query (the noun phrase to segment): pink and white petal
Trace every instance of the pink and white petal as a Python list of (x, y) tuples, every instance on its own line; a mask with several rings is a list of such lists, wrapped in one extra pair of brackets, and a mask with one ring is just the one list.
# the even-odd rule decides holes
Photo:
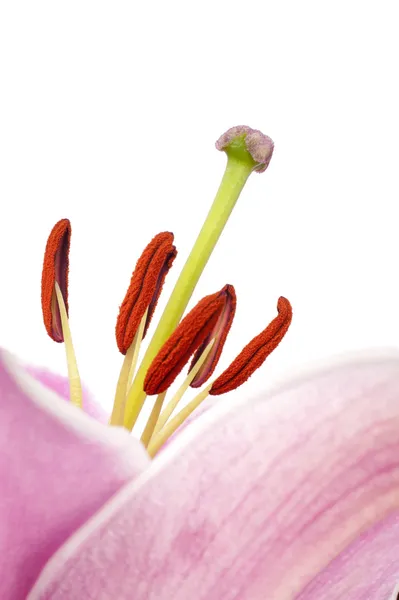
[(25, 599), (44, 564), (72, 533), (77, 529), (127, 482), (131, 481), (149, 465), (149, 458), (143, 447), (124, 430), (106, 427), (65, 401), (33, 378), (5, 350), (0, 353), (0, 599), (5, 600)]
[[(399, 553), (398, 549), (399, 531), (399, 512), (396, 512), (363, 534), (325, 568), (303, 591), (296, 600), (340, 600), (347, 598), (358, 600), (367, 600), (374, 598), (390, 600), (395, 589), (397, 594), (399, 590), (395, 587), (399, 580)], [(397, 600), (397, 595), (393, 597)]]
[[(183, 423), (167, 441), (162, 447), (159, 452), (159, 454), (165, 451), (172, 441), (175, 441), (176, 437), (179, 436), (190, 426), (198, 419), (203, 417), (207, 411), (214, 408), (217, 404), (222, 402), (231, 400), (231, 398), (214, 396), (210, 396), (200, 404), (200, 405)], [(177, 409), (173, 416), (177, 413), (179, 409)]]
[[(28, 365), (24, 367), (30, 375), (42, 383), (42, 384), (56, 392), (59, 396), (68, 401), (70, 400), (69, 382), (68, 378), (52, 372), (44, 368), (31, 365)], [(83, 387), (83, 410), (88, 414), (97, 420), (105, 424), (108, 422), (109, 417), (99, 404), (96, 403), (87, 389)]]
[[(225, 403), (205, 414), (178, 436), (145, 473), (120, 493), (64, 545), (47, 565), (28, 600), (65, 600), (71, 598), (157, 600), (243, 600), (290, 600), (300, 597), (317, 575), (358, 538), (381, 521), (399, 511), (399, 354), (355, 358), (301, 378), (255, 400), (230, 407)], [(367, 600), (386, 600), (371, 580)], [(399, 556), (399, 539), (392, 541), (391, 556)], [(322, 600), (332, 600), (327, 588)], [(348, 590), (345, 597), (360, 600)], [(361, 573), (363, 579), (372, 575)]]

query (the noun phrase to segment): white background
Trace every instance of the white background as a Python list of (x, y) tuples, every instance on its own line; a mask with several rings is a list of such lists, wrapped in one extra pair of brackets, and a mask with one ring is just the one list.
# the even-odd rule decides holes
[(70, 217), (73, 227), (70, 282), (70, 319), (81, 375), (104, 404), (110, 405), (121, 360), (114, 341), (115, 319), (137, 257), (153, 235), (162, 230), (173, 230), (180, 254), (169, 277), (165, 294), (170, 291), (210, 205), (224, 169), (225, 157), (213, 148), (216, 138), (230, 126), (245, 123), (273, 137), (277, 148), (267, 173), (251, 177), (190, 304), (227, 283), (235, 284), (239, 300), (235, 323), (224, 356), (222, 367), (275, 316), (278, 295), (288, 296), (296, 313), (287, 339), (241, 393), (249, 394), (267, 387), (274, 378), (309, 361), (351, 349), (399, 345), (398, 232), (398, 201), (399, 125), (397, 1), (334, 1), (160, 1), (3, 1), (0, 5), (0, 261), (1, 280), (0, 344), (30, 361), (65, 372), (63, 347), (52, 342), (46, 335), (41, 318), (40, 283), (43, 252), (48, 233), (58, 218)]

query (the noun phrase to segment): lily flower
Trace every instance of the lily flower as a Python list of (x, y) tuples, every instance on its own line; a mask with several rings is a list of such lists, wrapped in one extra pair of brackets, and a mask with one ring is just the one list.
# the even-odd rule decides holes
[[(153, 457), (207, 396), (224, 394), (242, 385), (261, 365), (282, 340), (291, 323), (292, 311), (289, 301), (281, 296), (277, 302), (278, 315), (269, 326), (251, 341), (224, 372), (204, 387), (216, 369), (234, 318), (236, 307), (236, 295), (234, 287), (228, 283), (218, 292), (206, 296), (182, 319), (192, 293), (246, 181), (253, 171), (262, 172), (268, 167), (273, 151), (273, 141), (258, 131), (242, 125), (228, 130), (216, 143), (217, 148), (226, 152), (228, 160), (225, 173), (213, 204), (177, 282), (140, 366), (138, 362), (140, 346), (145, 338), (167, 275), (177, 255), (173, 233), (161, 232), (152, 239), (139, 257), (119, 312), (116, 327), (116, 344), (124, 358), (116, 388), (110, 426), (122, 426), (132, 432), (148, 395), (156, 395), (150, 417), (140, 439)], [(68, 282), (69, 276), (69, 252), (71, 240), (71, 222), (65, 218), (55, 224), (47, 240), (42, 273), (42, 309), (45, 328), (51, 339), (65, 345), (70, 389), (70, 400), (76, 407), (83, 408), (82, 386), (69, 324)], [(187, 377), (162, 411), (166, 394), (192, 356), (191, 363)], [(188, 387), (204, 389), (179, 412), (171, 418)]]
[[(156, 235), (139, 258), (117, 320), (116, 341), (123, 358), (110, 423), (82, 386), (69, 323), (68, 283), (71, 224), (66, 218), (57, 223), (48, 237), (43, 267), (42, 302), (44, 324), (51, 339), (65, 346), (69, 379), (23, 365), (5, 351), (0, 351), (0, 598), (6, 600), (128, 599), (143, 600), (272, 600), (397, 599), (399, 567), (399, 397), (399, 353), (353, 357), (284, 383), (254, 399), (233, 402), (215, 398), (241, 386), (279, 344), (289, 328), (293, 312), (287, 299), (279, 297), (277, 317), (239, 353), (226, 370), (212, 379), (235, 316), (236, 292), (230, 283), (202, 299), (184, 316), (191, 295), (250, 172), (266, 170), (274, 147), (269, 137), (247, 127), (236, 127), (224, 134), (216, 145), (227, 152), (227, 168), (216, 198), (139, 366), (139, 353), (165, 280), (177, 253), (171, 232)], [(131, 433), (148, 395), (157, 396), (140, 440)], [(165, 397), (191, 358), (187, 376), (163, 409)], [(178, 404), (189, 388), (202, 390), (177, 413)], [(210, 394), (213, 405), (195, 419), (192, 415)]]

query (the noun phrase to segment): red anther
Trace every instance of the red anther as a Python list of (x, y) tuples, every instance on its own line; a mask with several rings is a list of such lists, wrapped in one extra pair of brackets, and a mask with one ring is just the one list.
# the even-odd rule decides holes
[(132, 275), (129, 287), (121, 306), (116, 325), (116, 340), (120, 353), (125, 354), (132, 343), (141, 321), (147, 309), (148, 311), (143, 336), (144, 337), (148, 329), (167, 274), (177, 254), (173, 241), (174, 237), (171, 232), (163, 232), (155, 236), (145, 249), (137, 262), (135, 269)]
[(42, 310), (44, 323), (48, 334), (55, 342), (64, 342), (62, 329), (61, 318), (55, 291), (55, 281), (59, 285), (68, 314), (68, 285), (69, 255), (71, 232), (71, 225), (69, 219), (60, 219), (53, 228), (49, 236), (46, 246), (43, 265), (42, 275), (41, 294)]
[(150, 395), (162, 393), (171, 385), (195, 351), (202, 345), (214, 328), (223, 310), (225, 302), (224, 290), (205, 297), (189, 312), (163, 346), (149, 368), (144, 383), (144, 391)]
[(276, 348), (283, 338), (289, 328), (292, 318), (292, 309), (288, 300), (284, 297), (280, 297), (277, 304), (278, 316), (269, 324), (267, 328), (252, 340), (241, 352), (234, 360), (228, 368), (216, 379), (211, 388), (209, 393), (213, 395), (223, 394), (237, 388), (245, 382), (263, 363), (269, 354)]
[(207, 357), (196, 375), (190, 384), (192, 388), (197, 388), (203, 385), (210, 377), (213, 373), (218, 363), (228, 334), (230, 330), (234, 317), (236, 308), (236, 296), (234, 287), (231, 285), (226, 285), (221, 291), (224, 300), (224, 304), (222, 312), (214, 328), (209, 334), (195, 353), (193, 360), (190, 366), (190, 370), (192, 369), (203, 353), (210, 341), (214, 339), (214, 343)]

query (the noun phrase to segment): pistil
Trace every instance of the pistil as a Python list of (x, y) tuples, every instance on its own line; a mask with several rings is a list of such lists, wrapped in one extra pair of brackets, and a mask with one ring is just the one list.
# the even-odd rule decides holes
[(144, 381), (149, 367), (164, 343), (176, 328), (185, 310), (198, 281), (250, 174), (254, 171), (262, 172), (268, 167), (273, 151), (273, 141), (258, 131), (242, 126), (231, 129), (220, 138), (216, 145), (219, 150), (224, 150), (227, 155), (227, 163), (224, 175), (215, 199), (180, 275), (144, 357), (126, 401), (125, 425), (130, 431), (136, 422), (145, 401)]

